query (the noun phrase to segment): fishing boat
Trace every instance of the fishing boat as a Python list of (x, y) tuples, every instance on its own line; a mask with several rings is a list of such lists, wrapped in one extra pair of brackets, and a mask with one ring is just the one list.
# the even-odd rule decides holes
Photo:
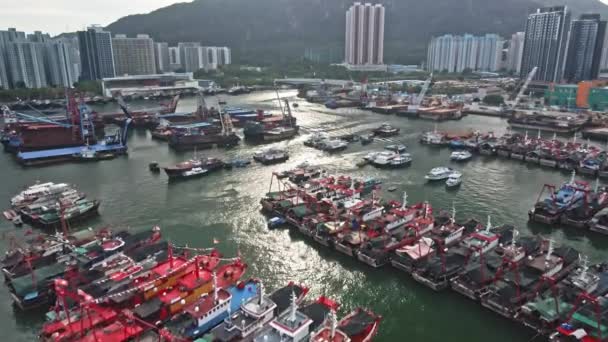
[(540, 289), (544, 290), (551, 285), (546, 280), (559, 281), (575, 268), (578, 263), (579, 257), (579, 253), (575, 250), (571, 248), (561, 248), (555, 249), (552, 239), (545, 242), (540, 252), (527, 258), (521, 267), (516, 264), (509, 268), (503, 277), (492, 284), (488, 289), (488, 293), (481, 298), (482, 305), (504, 317), (511, 318), (516, 314), (521, 305), (537, 296)]
[(450, 188), (454, 188), (460, 186), (462, 182), (462, 177), (463, 177), (462, 173), (458, 171), (455, 171), (451, 173), (446, 181), (446, 187)]
[(253, 339), (254, 342), (273, 342), (294, 341), (292, 342), (306, 341), (311, 332), (311, 325), (313, 324), (313, 320), (299, 309), (296, 295), (292, 294), (289, 308), (283, 312), (279, 313), (269, 324), (260, 331), (256, 333)]
[(257, 293), (257, 284), (254, 280), (234, 285), (227, 289), (223, 289), (217, 286), (217, 280), (215, 280), (214, 289), (211, 294), (204, 295), (199, 299), (185, 308), (182, 313), (174, 317), (165, 324), (165, 329), (169, 330), (173, 336), (185, 339), (195, 339), (203, 335), (222, 322), (230, 313), (238, 310), (242, 302), (247, 301)]
[(376, 136), (385, 137), (395, 136), (399, 134), (400, 130), (399, 128), (396, 128), (387, 123), (383, 123), (377, 128), (373, 130), (373, 132)]
[(433, 181), (444, 180), (448, 178), (454, 171), (452, 168), (448, 167), (438, 167), (431, 169), (429, 173), (424, 178), (428, 181)]
[(369, 310), (361, 308), (357, 308), (338, 322), (338, 329), (346, 334), (352, 342), (368, 342), (372, 340), (377, 333), (382, 317)]
[(268, 324), (277, 314), (285, 311), (289, 306), (294, 295), (296, 298), (295, 303), (300, 303), (308, 291), (308, 289), (292, 283), (276, 291), (270, 296), (265, 294), (265, 288), (261, 282), (258, 287), (258, 292), (248, 300), (240, 303), (240, 309), (232, 313), (225, 318), (223, 322), (211, 330), (211, 334), (213, 341), (232, 341), (239, 340), (252, 341), (256, 334)]
[(604, 208), (594, 215), (590, 222), (589, 223), (589, 229), (592, 231), (604, 234), (608, 234), (608, 208)]
[(193, 271), (188, 273), (178, 280), (174, 288), (165, 290), (156, 297), (145, 302), (136, 307), (133, 311), (136, 317), (149, 322), (163, 321), (167, 320), (177, 313), (181, 312), (189, 305), (195, 302), (203, 295), (210, 293), (214, 288), (214, 278), (218, 287), (225, 288), (235, 284), (246, 270), (247, 265), (238, 260), (222, 266), (216, 271), (210, 271), (200, 267), (197, 264)]
[(266, 165), (281, 163), (289, 159), (289, 155), (287, 151), (282, 149), (276, 148), (269, 148), (269, 149), (258, 151), (254, 153), (253, 159), (256, 161)]
[(460, 162), (471, 160), (472, 156), (471, 152), (465, 150), (463, 151), (456, 151), (451, 153), (450, 160)]
[(437, 254), (430, 258), (425, 265), (412, 274), (414, 280), (436, 291), (444, 290), (449, 284), (450, 279), (462, 272), (466, 265), (480, 256), (485, 254), (498, 246), (501, 233), (509, 228), (492, 231), (492, 227), (489, 216), (488, 221), (484, 230), (477, 231), (472, 233), (465, 238), (455, 247), (439, 249)]
[[(528, 214), (530, 221), (548, 224), (557, 224), (565, 211), (574, 208), (581, 206), (586, 199), (590, 189), (587, 182), (574, 180), (576, 174), (573, 170), (572, 176), (569, 182), (563, 184), (558, 190), (552, 185), (545, 184), (535, 204), (530, 210)], [(545, 190), (548, 190), (549, 196), (543, 199), (542, 196)]]
[[(581, 258), (580, 267), (567, 276), (565, 280), (551, 287), (534, 299), (529, 301), (521, 307), (516, 316), (517, 321), (532, 329), (540, 334), (548, 336), (552, 334), (560, 325), (563, 321), (568, 321), (570, 313), (576, 311), (578, 305), (577, 301), (587, 295), (590, 298), (605, 296), (607, 290), (603, 283), (608, 275), (605, 264), (601, 264), (590, 267), (588, 258)], [(573, 315), (576, 319), (582, 316)]]

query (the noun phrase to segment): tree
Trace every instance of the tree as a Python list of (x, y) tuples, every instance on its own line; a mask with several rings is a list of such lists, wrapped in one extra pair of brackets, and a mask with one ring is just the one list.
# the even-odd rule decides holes
[(486, 95), (483, 99), (483, 103), (488, 105), (497, 106), (504, 104), (504, 98), (500, 95)]

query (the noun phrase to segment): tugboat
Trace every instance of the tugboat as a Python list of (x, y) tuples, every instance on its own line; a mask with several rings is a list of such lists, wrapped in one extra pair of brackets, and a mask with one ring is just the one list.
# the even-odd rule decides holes
[(383, 123), (377, 128), (373, 130), (373, 132), (376, 136), (385, 137), (395, 136), (399, 134), (400, 130), (399, 128), (396, 128), (387, 123)]
[(289, 155), (287, 151), (282, 149), (276, 148), (269, 148), (269, 149), (258, 151), (254, 153), (253, 159), (256, 161), (261, 163), (265, 165), (280, 163), (284, 162), (289, 159)]

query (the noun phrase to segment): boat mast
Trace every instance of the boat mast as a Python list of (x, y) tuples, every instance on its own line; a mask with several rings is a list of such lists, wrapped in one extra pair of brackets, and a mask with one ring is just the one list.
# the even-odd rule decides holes
[(296, 318), (297, 307), (297, 298), (294, 292), (292, 290), (291, 297), (290, 318), (291, 323), (292, 322), (295, 322), (297, 317)]
[(407, 192), (404, 191), (402, 200), (402, 204), (401, 209), (404, 210), (406, 208), (407, 204)]
[(549, 244), (546, 256), (545, 255), (545, 260), (548, 261), (549, 261), (554, 250), (554, 243), (553, 239), (549, 239)]
[(586, 282), (587, 280), (587, 273), (589, 266), (589, 261), (587, 256), (579, 256), (580, 261), (582, 270), (579, 276), (579, 280), (583, 281), (581, 282)]
[(492, 229), (491, 217), (492, 216), (488, 215), (488, 218), (485, 230), (486, 232), (490, 232), (491, 228)]
[(455, 222), (456, 215), (456, 211), (455, 206), (453, 201), (452, 204), (452, 213), (451, 218), (452, 224), (455, 224), (456, 220)]

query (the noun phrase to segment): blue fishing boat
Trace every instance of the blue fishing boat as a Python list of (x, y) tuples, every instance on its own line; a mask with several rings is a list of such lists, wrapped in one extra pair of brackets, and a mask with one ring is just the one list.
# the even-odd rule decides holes
[[(571, 180), (563, 185), (556, 191), (554, 185), (545, 185), (539, 196), (539, 199), (529, 212), (529, 218), (531, 221), (549, 224), (554, 224), (558, 222), (562, 214), (567, 211), (583, 205), (586, 200), (588, 195), (591, 191), (588, 183), (583, 181), (576, 181), (575, 178), (576, 173), (573, 171)], [(545, 189), (549, 190), (549, 196), (541, 199)]]

